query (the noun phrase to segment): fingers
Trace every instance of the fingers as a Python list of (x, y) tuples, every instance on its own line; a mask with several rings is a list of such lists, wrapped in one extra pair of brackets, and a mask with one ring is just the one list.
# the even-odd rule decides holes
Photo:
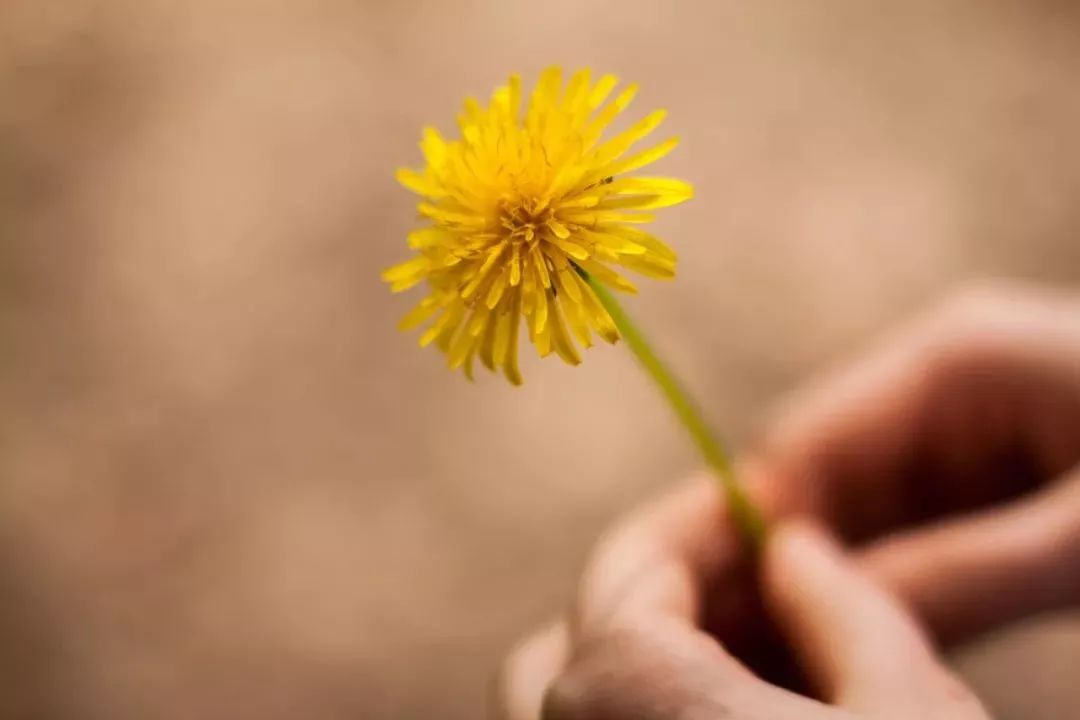
[(495, 720), (539, 720), (543, 699), (546, 692), (566, 666), (570, 651), (570, 639), (566, 622), (555, 622), (526, 639), (510, 652), (496, 679), (494, 706), (496, 710)]
[[(677, 620), (659, 618), (650, 623), (618, 628), (609, 626), (603, 635), (595, 636), (571, 650), (566, 623), (554, 624), (523, 642), (511, 654), (499, 674), (494, 701), (493, 720), (602, 720), (609, 719), (661, 720), (696, 713), (703, 717), (736, 717), (742, 720), (757, 720), (759, 711), (783, 708), (816, 710), (815, 704), (767, 686), (742, 667), (712, 639)], [(811, 720), (820, 716), (801, 712), (789, 716)]]
[(764, 464), (788, 484), (810, 494), (814, 508), (847, 538), (867, 538), (931, 515), (960, 511), (1006, 498), (1069, 469), (1080, 457), (1080, 302), (1080, 298), (1017, 290), (970, 294), (892, 337), (875, 352), (794, 397), (771, 425), (759, 454)]
[(676, 620), (658, 618), (654, 623), (610, 630), (606, 635), (579, 647), (566, 671), (560, 675), (546, 694), (541, 713), (542, 720), (669, 720), (673, 718), (729, 718), (733, 720), (773, 720), (778, 717), (805, 720), (836, 720), (835, 715), (825, 705), (766, 684), (743, 667), (712, 638)]
[(1080, 297), (1016, 290), (970, 295), (900, 334), (878, 352), (797, 398), (774, 426), (758, 462), (790, 495), (801, 496), (802, 513), (816, 515), (848, 539), (872, 541), (865, 557), (873, 573), (908, 602), (941, 641), (952, 642), (1025, 615), (1077, 602), (1076, 538), (1080, 512), (1074, 491), (1080, 478), (1054, 486), (1080, 458)]
[[(1080, 314), (1077, 299), (1015, 295), (1005, 300), (970, 299), (907, 332), (873, 358), (841, 374), (801, 398), (775, 427), (757, 460), (751, 492), (770, 518), (796, 511), (820, 516), (849, 537), (870, 538), (948, 510), (968, 510), (1014, 494), (1018, 469), (1043, 479), (1080, 460)], [(706, 614), (725, 616), (731, 628), (746, 627), (744, 550), (709, 480), (699, 479), (633, 515), (603, 540), (588, 566), (567, 625), (523, 646), (504, 670), (503, 703), (511, 720), (536, 720), (542, 704), (551, 718), (673, 717), (673, 702), (714, 704), (702, 710), (721, 717), (715, 687), (739, 688), (733, 695), (758, 693), (764, 687), (698, 628), (716, 629)], [(1069, 594), (1065, 582), (1044, 580), (1080, 552), (1060, 504), (1047, 503), (1038, 524), (1027, 520), (1031, 507), (904, 534), (868, 549), (863, 557), (874, 577), (899, 592), (942, 633), (966, 633), (1038, 608), (1056, 605)], [(874, 686), (901, 694), (905, 682), (947, 698), (959, 692), (905, 611), (822, 543), (778, 541), (771, 546), (768, 585), (775, 605), (825, 686), (854, 703)], [(1022, 465), (1003, 465), (1000, 453), (1023, 448)], [(552, 676), (557, 677), (543, 704), (539, 699)], [(985, 613), (971, 611), (994, 593)], [(1003, 592), (1018, 583), (1034, 592)], [(822, 632), (831, 622), (843, 632)], [(903, 717), (933, 717), (913, 710)], [(1037, 567), (1041, 582), (1025, 572)], [(567, 642), (575, 648), (567, 664)], [(839, 604), (855, 610), (837, 614)], [(1002, 551), (1002, 532), (1010, 543)]]
[[(733, 572), (748, 561), (743, 540), (726, 513), (725, 505), (712, 478), (700, 475), (661, 498), (644, 505), (602, 538), (587, 564), (572, 615), (571, 630), (576, 637), (599, 633), (610, 624), (626, 624), (631, 618), (664, 617), (677, 619), (695, 626), (703, 614), (702, 600), (706, 588), (714, 586), (719, 578), (731, 579)], [(775, 488), (763, 480), (749, 490), (767, 514), (774, 514), (779, 501)]]
[(721, 520), (722, 511), (715, 492), (705, 483), (696, 481), (679, 487), (672, 492), (637, 509), (602, 537), (588, 560), (581, 582), (572, 615), (572, 629), (575, 635), (597, 634), (607, 625), (633, 615), (658, 614), (682, 618), (689, 622), (697, 615), (698, 594), (695, 588), (695, 574), (705, 565), (724, 565), (730, 543), (723, 537), (710, 549), (706, 540), (714, 535), (715, 528), (724, 526)]
[(785, 630), (811, 678), (827, 699), (851, 710), (898, 718), (985, 718), (978, 703), (941, 664), (919, 626), (901, 604), (881, 588), (820, 531), (806, 525), (790, 524), (777, 527), (767, 546), (764, 559), (764, 593), (775, 620)]
[[(700, 653), (697, 672), (707, 672), (710, 662), (730, 662), (713, 642), (706, 652), (696, 639), (677, 652), (660, 652), (657, 648), (685, 643), (686, 636), (696, 631), (702, 577), (715, 575), (738, 554), (734, 542), (725, 534), (724, 510), (710, 481), (698, 477), (630, 514), (600, 540), (579, 583), (578, 594), (568, 619), (535, 635), (517, 647), (502, 668), (495, 694), (500, 720), (540, 720), (546, 695), (547, 717), (584, 717), (617, 704), (642, 708), (654, 707), (673, 692), (652, 682), (645, 685), (629, 680), (631, 686), (620, 691), (613, 689), (629, 678), (644, 675), (672, 678), (672, 685), (683, 672), (674, 670), (682, 652)], [(657, 635), (655, 627), (679, 627), (663, 639)]]
[(878, 541), (861, 553), (861, 565), (903, 598), (944, 643), (960, 642), (976, 634), (1037, 613), (1080, 604), (1080, 469), (1068, 478), (1033, 497), (974, 516), (967, 516), (923, 529), (909, 531)]
[[(737, 570), (749, 560), (710, 478), (698, 477), (630, 515), (601, 540), (587, 565), (569, 621), (546, 630), (517, 647), (501, 671), (496, 696), (499, 720), (575, 720), (579, 718), (667, 718), (692, 709), (706, 717), (725, 717), (734, 706), (744, 707), (764, 692), (780, 694), (764, 706), (806, 702), (763, 684), (700, 628), (705, 591), (723, 587), (730, 602), (720, 602), (734, 627), (745, 614), (739, 594), (750, 587), (750, 577), (736, 577)], [(766, 484), (755, 487), (757, 500), (769, 508), (774, 504)], [(745, 713), (736, 717), (757, 718)]]
[(906, 691), (912, 668), (929, 662), (932, 654), (928, 643), (916, 624), (901, 606), (851, 564), (836, 545), (821, 532), (808, 526), (791, 524), (776, 528), (766, 550), (763, 579), (766, 601), (774, 617), (790, 637), (814, 683), (831, 699), (861, 691), (867, 694), (883, 694), (893, 699)]

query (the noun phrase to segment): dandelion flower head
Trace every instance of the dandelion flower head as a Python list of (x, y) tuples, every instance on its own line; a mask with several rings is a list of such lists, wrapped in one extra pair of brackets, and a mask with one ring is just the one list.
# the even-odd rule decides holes
[(591, 347), (593, 333), (610, 343), (619, 339), (619, 330), (587, 281), (586, 274), (612, 289), (633, 293), (637, 288), (614, 267), (656, 278), (674, 278), (677, 256), (665, 243), (638, 227), (653, 220), (651, 211), (692, 198), (692, 185), (678, 179), (627, 175), (667, 155), (679, 141), (674, 137), (641, 151), (633, 147), (661, 124), (666, 111), (656, 110), (608, 140), (601, 139), (606, 128), (629, 105), (638, 88), (632, 84), (616, 94), (617, 78), (606, 74), (593, 83), (589, 69), (576, 71), (565, 84), (559, 67), (545, 69), (526, 101), (518, 75), (496, 89), (486, 107), (470, 97), (459, 116), (460, 139), (446, 140), (433, 128), (425, 128), (420, 145), (427, 165), (421, 170), (400, 169), (396, 179), (420, 197), (417, 210), (426, 224), (407, 235), (414, 256), (382, 273), (395, 293), (426, 282), (428, 294), (400, 323), (403, 330), (429, 324), (419, 339), (422, 346), (434, 344), (446, 354), (451, 368), (461, 368), (471, 380), (475, 359), (519, 385), (518, 336), (522, 324), (541, 357), (554, 352), (570, 365), (581, 363), (579, 347)]

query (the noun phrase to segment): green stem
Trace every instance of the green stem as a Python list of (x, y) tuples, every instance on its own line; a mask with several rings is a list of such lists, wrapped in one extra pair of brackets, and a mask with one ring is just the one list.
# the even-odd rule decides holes
[(656, 383), (670, 404), (680, 422), (688, 432), (716, 477), (727, 499), (732, 516), (742, 532), (756, 547), (764, 542), (766, 527), (761, 512), (749, 497), (737, 476), (730, 456), (707, 424), (698, 406), (654, 350), (642, 332), (608, 289), (580, 267), (578, 271), (590, 286), (612, 318), (630, 349), (643, 367)]

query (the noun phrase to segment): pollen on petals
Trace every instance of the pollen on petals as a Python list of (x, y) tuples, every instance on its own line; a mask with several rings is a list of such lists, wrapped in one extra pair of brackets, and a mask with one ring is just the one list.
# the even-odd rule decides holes
[(474, 359), (518, 385), (522, 380), (518, 359), (518, 333), (523, 324), (539, 355), (556, 354), (571, 366), (581, 363), (580, 347), (590, 348), (594, 333), (609, 343), (619, 340), (618, 328), (581, 273), (587, 273), (614, 290), (635, 293), (637, 287), (614, 267), (661, 279), (675, 277), (676, 255), (663, 241), (639, 228), (653, 219), (651, 211), (684, 202), (693, 196), (693, 187), (681, 179), (627, 175), (667, 155), (679, 141), (674, 137), (652, 145), (642, 143), (663, 122), (667, 112), (657, 109), (605, 142), (602, 134), (636, 97), (636, 84), (617, 92), (618, 80), (610, 74), (593, 79), (587, 68), (566, 78), (559, 67), (545, 69), (532, 92), (524, 91), (517, 75), (494, 91), (487, 105), (468, 98), (459, 117), (460, 139), (447, 140), (434, 128), (425, 128), (420, 145), (426, 164), (422, 169), (398, 169), (396, 179), (419, 197), (416, 211), (425, 224), (408, 234), (413, 257), (383, 272), (382, 277), (396, 293), (426, 282), (428, 294), (399, 324), (406, 331), (426, 325), (419, 344), (433, 344), (446, 354), (449, 366), (472, 378)]

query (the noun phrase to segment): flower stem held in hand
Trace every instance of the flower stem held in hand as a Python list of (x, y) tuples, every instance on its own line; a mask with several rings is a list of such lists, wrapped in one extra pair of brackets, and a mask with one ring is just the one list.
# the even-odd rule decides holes
[(610, 291), (588, 273), (578, 268), (579, 273), (593, 290), (615, 323), (628, 346), (642, 366), (659, 387), (670, 404), (679, 421), (688, 432), (715, 476), (727, 499), (730, 512), (745, 537), (758, 549), (764, 544), (766, 528), (762, 514), (747, 494), (745, 489), (737, 477), (731, 458), (705, 420), (698, 406), (654, 350), (644, 335)]

